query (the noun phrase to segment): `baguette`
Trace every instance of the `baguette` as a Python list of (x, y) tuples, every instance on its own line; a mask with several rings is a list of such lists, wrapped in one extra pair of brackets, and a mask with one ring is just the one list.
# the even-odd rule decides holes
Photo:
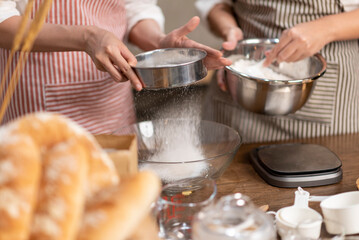
[(156, 199), (160, 191), (161, 184), (159, 178), (151, 172), (141, 172), (120, 180), (113, 163), (90, 134), (73, 122), (58, 114), (44, 113), (39, 113), (26, 116), (0, 128), (0, 240), (89, 240), (93, 239), (124, 240), (130, 237), (139, 225), (149, 214), (151, 205)]

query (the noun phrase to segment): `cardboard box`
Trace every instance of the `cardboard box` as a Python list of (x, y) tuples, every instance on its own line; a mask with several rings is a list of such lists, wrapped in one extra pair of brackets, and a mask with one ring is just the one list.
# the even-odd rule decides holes
[(124, 135), (120, 136), (112, 135), (96, 135), (95, 137), (101, 146), (107, 153), (114, 163), (118, 173), (120, 177), (123, 177), (138, 172), (138, 163), (137, 144), (137, 140), (136, 135)]

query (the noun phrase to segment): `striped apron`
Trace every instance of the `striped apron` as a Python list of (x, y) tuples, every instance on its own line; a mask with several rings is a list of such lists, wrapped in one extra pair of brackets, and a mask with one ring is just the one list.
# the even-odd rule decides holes
[[(359, 49), (358, 40), (333, 42), (327, 45), (320, 51), (327, 61), (327, 70), (323, 77), (319, 78), (312, 94), (304, 106), (295, 113), (285, 116), (270, 116), (252, 113), (245, 110), (234, 104), (228, 94), (220, 91), (216, 83), (212, 81), (206, 103), (209, 107), (205, 107), (204, 117), (213, 120), (229, 125), (239, 131), (245, 142), (257, 142), (304, 138), (342, 134), (358, 132), (359, 128), (359, 70), (358, 66), (359, 58)], [(239, 0), (234, 2), (234, 10), (237, 21), (244, 34), (244, 38), (279, 38), (282, 31), (300, 23), (314, 20), (323, 16), (340, 13), (344, 11), (341, 3), (337, 0)]]
[[(31, 52), (29, 58), (5, 116), (3, 122), (4, 123), (30, 112), (47, 111), (60, 113), (74, 120), (92, 133), (109, 133), (119, 127), (133, 123), (135, 119), (131, 86), (129, 82), (121, 83), (114, 82), (108, 73), (97, 70), (90, 57), (84, 52)], [(54, 0), (46, 21), (48, 23), (70, 25), (95, 25), (113, 33), (121, 40), (126, 30), (126, 19), (124, 1), (120, 0)], [(0, 49), (0, 73), (4, 72), (5, 65), (10, 52), (4, 49)], [(41, 2), (40, 0), (36, 0), (32, 16), (33, 17)], [(20, 55), (17, 54), (12, 64), (11, 73)]]

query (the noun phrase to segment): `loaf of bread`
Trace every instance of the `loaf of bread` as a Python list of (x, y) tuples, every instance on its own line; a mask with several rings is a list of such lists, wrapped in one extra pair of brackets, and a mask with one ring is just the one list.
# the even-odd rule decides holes
[(149, 172), (140, 172), (127, 179), (121, 179), (117, 174), (113, 163), (102, 150), (91, 134), (70, 120), (58, 114), (40, 113), (29, 115), (0, 128), (0, 240), (25, 240), (29, 239), (48, 240), (96, 239), (117, 240), (125, 239), (130, 236), (138, 224), (145, 219), (149, 212), (151, 203), (156, 199), (160, 190), (160, 180), (153, 174)]

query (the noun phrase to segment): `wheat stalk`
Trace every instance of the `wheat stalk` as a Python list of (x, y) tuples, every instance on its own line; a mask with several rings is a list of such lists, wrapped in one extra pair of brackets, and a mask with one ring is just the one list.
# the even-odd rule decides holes
[(8, 60), (5, 69), (4, 73), (2, 77), (0, 89), (0, 99), (4, 91), (5, 81), (9, 73), (10, 65), (12, 61), (14, 55), (16, 51), (20, 50), (20, 55), (19, 60), (16, 65), (14, 72), (12, 73), (8, 89), (6, 91), (0, 110), (0, 123), (2, 122), (4, 115), (13, 94), (15, 90), (19, 80), (22, 73), (23, 68), (28, 58), (29, 53), (31, 50), (34, 42), (45, 21), (45, 19), (50, 8), (53, 0), (44, 0), (36, 14), (34, 19), (31, 23), (29, 29), (24, 38), (26, 27), (28, 24), (30, 13), (33, 7), (34, 0), (30, 0), (27, 5), (19, 28), (15, 36)]

